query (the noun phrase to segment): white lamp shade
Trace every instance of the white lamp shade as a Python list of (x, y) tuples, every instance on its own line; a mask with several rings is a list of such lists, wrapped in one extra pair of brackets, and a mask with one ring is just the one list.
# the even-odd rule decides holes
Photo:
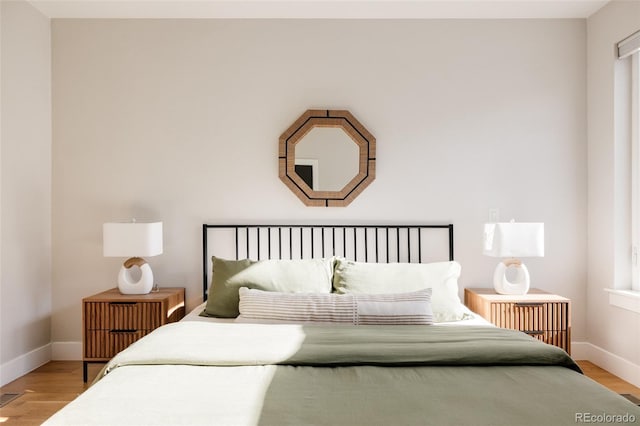
[(495, 223), (485, 224), (484, 235), (484, 246), (483, 253), (488, 256), (497, 257), (544, 257), (544, 223), (521, 223), (511, 222), (509, 223)]
[(103, 223), (103, 253), (105, 257), (147, 257), (162, 254), (163, 250), (163, 229), (162, 222), (143, 223), (137, 222), (129, 223)]

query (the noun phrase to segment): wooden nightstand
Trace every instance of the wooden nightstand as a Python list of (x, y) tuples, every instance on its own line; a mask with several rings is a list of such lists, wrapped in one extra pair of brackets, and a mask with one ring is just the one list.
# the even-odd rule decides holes
[(485, 288), (465, 288), (465, 306), (499, 327), (519, 330), (547, 343), (560, 347), (570, 354), (571, 346), (570, 300), (566, 298), (537, 289), (530, 289), (526, 295), (505, 295), (497, 294), (493, 289)]
[(124, 295), (114, 288), (83, 299), (82, 317), (83, 321), (83, 381), (87, 382), (87, 365), (91, 362), (106, 362), (129, 345), (153, 330), (165, 324), (178, 321), (185, 316), (185, 288), (160, 288), (157, 292), (141, 295)]

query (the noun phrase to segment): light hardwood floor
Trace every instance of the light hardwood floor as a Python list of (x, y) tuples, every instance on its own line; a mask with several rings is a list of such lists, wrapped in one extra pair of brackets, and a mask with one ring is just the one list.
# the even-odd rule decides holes
[(635, 397), (640, 398), (640, 388), (637, 387), (623, 380), (603, 369), (588, 361), (577, 361), (577, 362), (583, 371), (585, 375), (598, 382), (617, 393), (634, 395)]
[[(64, 406), (89, 387), (88, 384), (84, 384), (82, 380), (82, 361), (53, 361), (14, 381), (0, 388), (0, 393), (19, 393), (23, 394), (0, 409), (0, 426), (11, 425), (38, 425)], [(587, 361), (577, 361), (585, 374), (617, 393), (630, 394), (640, 397), (640, 389), (624, 381)], [(89, 364), (89, 384), (102, 368), (102, 364)]]
[(0, 409), (0, 425), (38, 425), (67, 404), (88, 388), (90, 383), (100, 370), (103, 364), (89, 364), (89, 380), (87, 384), (83, 383), (82, 376), (82, 361), (52, 361), (24, 376), (0, 388), (0, 394), (13, 393), (23, 394)]

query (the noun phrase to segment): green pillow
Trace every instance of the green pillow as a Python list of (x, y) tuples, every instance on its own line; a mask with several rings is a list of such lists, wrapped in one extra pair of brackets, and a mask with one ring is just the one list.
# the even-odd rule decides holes
[(246, 269), (255, 262), (248, 259), (238, 260), (228, 260), (220, 259), (215, 256), (211, 258), (213, 263), (211, 284), (208, 293), (207, 302), (204, 313), (210, 316), (223, 317), (235, 317), (238, 315), (237, 308), (237, 303), (239, 299), (237, 289), (226, 287), (226, 282), (233, 277)]
[(204, 313), (210, 316), (230, 318), (238, 317), (239, 288), (244, 287), (266, 291), (273, 291), (289, 293), (331, 293), (332, 287), (333, 259), (270, 260), (254, 261), (246, 259), (240, 260), (225, 260), (214, 256), (212, 260), (213, 264), (212, 282), (208, 294), (207, 304)]

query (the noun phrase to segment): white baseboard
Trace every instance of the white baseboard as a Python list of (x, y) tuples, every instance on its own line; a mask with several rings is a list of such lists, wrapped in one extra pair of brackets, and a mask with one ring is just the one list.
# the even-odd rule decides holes
[(0, 386), (7, 384), (37, 368), (45, 364), (51, 360), (51, 344), (47, 344), (39, 348), (37, 348), (29, 352), (0, 365)]
[(586, 360), (591, 362), (637, 387), (640, 387), (640, 366), (631, 362), (626, 359), (605, 350), (597, 346), (587, 342), (572, 342), (572, 357), (577, 360)]
[(82, 342), (52, 342), (52, 353), (51, 360), (72, 360), (77, 361), (82, 360)]

